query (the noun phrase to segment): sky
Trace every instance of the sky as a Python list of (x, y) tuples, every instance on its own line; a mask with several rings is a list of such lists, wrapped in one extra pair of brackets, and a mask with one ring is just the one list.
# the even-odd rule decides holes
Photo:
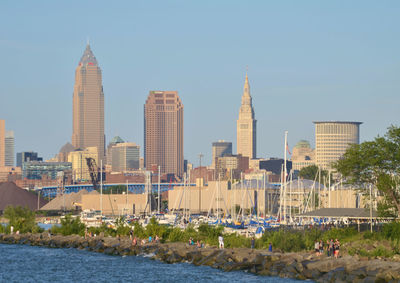
[(257, 124), (257, 157), (283, 157), (284, 147), (284, 132), (288, 130), (288, 142), (290, 149), (302, 138), (314, 143), (314, 121), (333, 120), (363, 122), (360, 129), (361, 142), (385, 133), (388, 125), (399, 125), (400, 93), (400, 1), (254, 1), (216, 0), (188, 1), (24, 1), (2, 0), (0, 4), (0, 119), (6, 119), (6, 128), (15, 132), (15, 152), (35, 150), (46, 159), (54, 156), (65, 143), (71, 140), (72, 128), (72, 98), (75, 70), (88, 40), (103, 72), (103, 85), (105, 96), (105, 131), (107, 143), (117, 134), (125, 140), (139, 144), (143, 155), (143, 106), (150, 90), (177, 90), (184, 105), (184, 156), (191, 162), (198, 166), (198, 154), (203, 153), (206, 164), (211, 162), (211, 142), (223, 139), (232, 142), (236, 151), (236, 126), (247, 65)]

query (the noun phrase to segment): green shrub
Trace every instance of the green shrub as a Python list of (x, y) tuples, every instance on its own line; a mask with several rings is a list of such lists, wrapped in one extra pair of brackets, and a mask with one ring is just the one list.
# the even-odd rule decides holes
[(68, 235), (72, 235), (74, 234), (83, 236), (85, 233), (85, 225), (81, 222), (79, 217), (73, 218), (70, 213), (63, 218), (61, 220), (61, 225), (59, 226), (53, 226), (51, 229), (52, 232), (57, 234)]
[(306, 239), (302, 232), (292, 231), (288, 231), (280, 230), (278, 231), (268, 231), (264, 233), (261, 239), (264, 245), (262, 246), (267, 247), (269, 243), (272, 243), (274, 249), (278, 249), (285, 252), (295, 252), (307, 249), (306, 248)]
[(133, 226), (133, 234), (137, 237), (141, 238), (145, 238), (146, 236), (146, 232), (141, 224), (137, 222), (135, 222)]
[(224, 227), (222, 226), (215, 226), (209, 225), (205, 223), (201, 223), (203, 224), (200, 224), (198, 229), (199, 237), (198, 235), (199, 240), (203, 241), (210, 245), (218, 245), (218, 236), (222, 234)]
[(225, 234), (224, 237), (224, 243), (225, 247), (231, 248), (235, 248), (250, 247), (251, 245), (251, 239), (244, 236), (238, 235), (237, 233), (233, 233), (231, 234)]
[(14, 229), (14, 232), (18, 231), (21, 233), (36, 233), (44, 231), (36, 224), (35, 213), (26, 207), (24, 208), (20, 206), (12, 207), (14, 206), (7, 206), (4, 211), (4, 216), (9, 222), (6, 230), (9, 234), (12, 225)]
[(180, 228), (176, 227), (172, 229), (173, 230), (169, 233), (168, 240), (171, 242), (179, 242), (183, 241), (184, 235), (184, 233)]
[(386, 239), (389, 239), (397, 242), (397, 244), (400, 240), (400, 223), (398, 222), (391, 222), (393, 223), (385, 224), (382, 228), (382, 233), (381, 231), (382, 236)]

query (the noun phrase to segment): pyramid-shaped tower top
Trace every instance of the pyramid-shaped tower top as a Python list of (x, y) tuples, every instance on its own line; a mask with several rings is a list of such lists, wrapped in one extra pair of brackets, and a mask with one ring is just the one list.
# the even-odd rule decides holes
[(93, 53), (90, 47), (89, 43), (88, 43), (79, 63), (81, 65), (96, 65), (98, 64), (96, 58)]
[(247, 96), (250, 97), (250, 87), (248, 78), (247, 71), (246, 74), (244, 87), (244, 91), (243, 96)]

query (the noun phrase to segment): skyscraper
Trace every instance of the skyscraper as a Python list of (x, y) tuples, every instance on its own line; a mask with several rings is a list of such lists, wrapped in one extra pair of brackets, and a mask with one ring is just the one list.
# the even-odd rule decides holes
[(145, 167), (149, 170), (155, 165), (161, 167), (161, 173), (172, 173), (179, 177), (183, 177), (183, 167), (184, 163), (183, 152), (183, 105), (181, 100), (178, 95), (177, 91), (150, 91), (149, 95), (144, 106), (144, 149)]
[(104, 126), (104, 96), (102, 84), (102, 73), (97, 61), (91, 49), (89, 44), (88, 44), (76, 70), (75, 77), (75, 83), (73, 95), (73, 124), (72, 145), (76, 148), (83, 149), (89, 147), (97, 147), (99, 159), (103, 160), (104, 158), (105, 145)]
[(349, 145), (354, 144), (359, 144), (359, 127), (362, 122), (333, 121), (318, 121), (313, 123), (315, 124), (316, 165), (326, 170), (331, 168), (331, 163), (337, 161), (345, 152)]
[(256, 123), (254, 109), (252, 103), (252, 98), (250, 94), (250, 87), (247, 74), (246, 75), (243, 94), (241, 101), (241, 105), (239, 113), (239, 118), (237, 121), (237, 154), (240, 154), (245, 157), (252, 159), (256, 158)]
[(14, 160), (14, 132), (12, 131), (6, 131), (5, 136), (5, 166), (8, 166), (13, 167), (15, 163)]
[(0, 120), (0, 167), (5, 166), (5, 120)]
[(112, 158), (111, 161), (112, 167), (112, 171), (119, 171), (119, 172), (139, 169), (140, 147), (134, 143), (126, 142), (118, 143), (111, 147), (111, 154)]
[(216, 158), (221, 157), (228, 155), (232, 155), (232, 142), (228, 142), (223, 140), (219, 140), (218, 142), (213, 142), (212, 145), (212, 163), (211, 168), (215, 168), (215, 166)]

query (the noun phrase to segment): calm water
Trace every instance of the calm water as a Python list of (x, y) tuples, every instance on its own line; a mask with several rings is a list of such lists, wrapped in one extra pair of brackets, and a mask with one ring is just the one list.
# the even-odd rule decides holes
[(21, 245), (8, 245), (0, 244), (0, 282), (190, 282), (194, 283), (205, 282), (275, 282), (279, 283), (292, 282), (300, 282), (296, 280), (257, 276), (243, 272), (225, 272), (208, 267), (199, 267), (188, 264), (166, 264), (143, 257), (125, 256), (127, 257), (113, 256), (73, 249), (54, 249)]

